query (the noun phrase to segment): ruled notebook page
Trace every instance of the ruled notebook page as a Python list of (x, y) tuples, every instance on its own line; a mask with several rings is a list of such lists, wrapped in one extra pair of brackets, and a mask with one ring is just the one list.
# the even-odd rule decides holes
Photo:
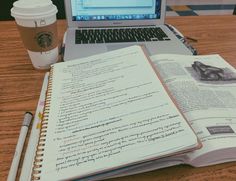
[(198, 145), (198, 141), (196, 136), (170, 98), (145, 55), (141, 47), (135, 46), (126, 48), (78, 60), (61, 63), (54, 65), (52, 79), (52, 90), (49, 103), (50, 107), (48, 117), (48, 122), (42, 167), (40, 176), (41, 180), (60, 180), (78, 178), (118, 168), (124, 166), (182, 152), (187, 149), (192, 149)]

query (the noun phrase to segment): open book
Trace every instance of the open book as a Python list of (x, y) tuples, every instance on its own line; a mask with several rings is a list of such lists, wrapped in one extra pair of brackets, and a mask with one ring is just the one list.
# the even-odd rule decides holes
[(50, 72), (43, 121), (32, 174), (32, 180), (58, 180), (81, 179), (102, 179), (126, 171), (128, 167), (132, 169), (140, 165), (167, 158), (173, 156), (181, 155), (187, 152), (192, 151), (201, 146), (199, 140), (166, 88), (163, 84), (159, 75), (152, 66), (153, 65), (140, 46), (130, 47), (82, 59), (60, 63), (53, 65)]
[[(188, 164), (197, 167), (232, 161), (236, 161), (236, 106), (236, 70), (226, 62), (218, 55), (195, 56), (175, 55), (167, 54), (165, 55), (158, 55), (151, 57), (153, 65), (162, 78), (161, 79), (170, 92), (184, 116), (195, 131), (202, 144), (202, 148), (191, 152), (172, 155), (174, 151), (165, 155), (164, 151), (162, 154), (156, 153), (159, 156), (151, 155), (151, 159), (141, 158), (138, 162), (129, 162), (129, 153), (124, 160), (130, 163), (123, 163), (116, 167), (108, 167), (99, 171), (91, 172), (84, 177), (78, 168), (71, 168), (75, 173), (76, 177), (91, 180), (110, 178), (139, 173), (156, 169), (181, 164)], [(97, 63), (99, 59), (105, 60), (107, 56), (113, 59), (115, 65), (109, 68), (113, 75), (115, 66), (118, 71), (117, 65), (114, 61), (113, 55), (117, 55), (125, 60), (131, 61), (131, 57), (130, 53), (134, 50), (138, 52), (136, 59), (147, 59), (140, 49), (136, 47), (125, 49), (113, 52), (109, 55), (100, 55), (82, 60), (71, 62), (70, 68), (74, 67), (74, 71), (72, 77), (64, 77), (65, 83), (64, 89), (72, 88), (70, 84), (70, 78), (76, 78), (71, 83), (78, 79), (73, 76), (86, 76), (88, 81), (88, 75), (95, 75), (95, 70), (86, 75), (84, 74), (78, 75), (78, 71), (87, 70), (95, 65), (94, 57)], [(71, 178), (72, 173), (65, 173), (65, 177), (56, 177), (57, 174), (62, 172), (64, 168), (60, 170), (53, 170), (59, 165), (55, 165), (57, 155), (49, 152), (50, 158), (43, 156), (43, 164), (50, 164), (47, 168), (42, 167), (45, 171), (34, 176), (40, 177), (44, 175), (50, 175), (51, 180), (55, 180), (67, 178)], [(142, 67), (142, 70), (133, 78), (129, 71), (129, 78), (146, 80), (146, 69)], [(104, 91), (107, 89), (99, 89), (106, 84), (96, 84), (96, 90)], [(76, 103), (76, 99), (71, 101), (72, 98), (65, 101), (75, 103), (71, 105), (76, 106), (79, 102)], [(71, 142), (64, 142), (65, 146), (72, 149)], [(83, 88), (84, 93), (95, 88), (90, 86), (87, 89)], [(86, 81), (78, 86), (93, 85)], [(48, 130), (47, 136), (53, 134), (58, 140), (57, 133), (51, 133)], [(169, 100), (158, 97), (158, 101), (166, 101), (170, 104)], [(82, 70), (77, 68), (80, 63), (85, 66)], [(97, 169), (97, 165), (91, 164), (91, 169)], [(105, 167), (109, 165), (104, 161), (101, 166)], [(72, 118), (68, 115), (65, 119), (70, 121)], [(194, 138), (192, 146), (198, 144)], [(108, 90), (103, 96), (110, 96)], [(159, 90), (163, 89), (158, 80)], [(184, 137), (180, 137), (182, 142), (186, 141)], [(102, 73), (107, 73), (108, 69), (104, 69)], [(67, 72), (68, 70), (63, 65), (63, 70)], [(171, 141), (170, 136), (164, 141)], [(107, 115), (107, 113), (97, 116), (100, 117)], [(119, 89), (125, 85), (119, 84)], [(122, 109), (126, 112), (127, 106)], [(110, 78), (107, 74), (104, 78)], [(46, 144), (45, 147), (53, 147)], [(154, 146), (159, 150), (160, 146)], [(97, 81), (105, 80), (99, 78)], [(133, 66), (126, 66), (127, 69)], [(123, 67), (128, 62), (124, 62)], [(74, 96), (76, 96), (76, 92), (73, 92)], [(80, 99), (87, 98), (82, 96)], [(153, 101), (157, 99), (152, 97)], [(45, 125), (41, 131), (44, 131)], [(144, 150), (148, 149), (147, 145)], [(62, 129), (68, 125), (64, 125)], [(51, 139), (50, 143), (54, 142)], [(71, 150), (65, 153), (68, 154)], [(55, 84), (62, 84), (58, 82)], [(65, 164), (66, 162), (60, 163)], [(138, 92), (133, 93), (138, 94)]]
[(203, 144), (202, 148), (187, 154), (184, 158), (184, 162), (196, 167), (209, 165), (236, 160), (236, 70), (218, 55), (193, 56), (175, 55), (158, 55), (151, 57), (154, 63), (156, 68), (163, 78), (164, 83), (166, 85), (190, 124)]

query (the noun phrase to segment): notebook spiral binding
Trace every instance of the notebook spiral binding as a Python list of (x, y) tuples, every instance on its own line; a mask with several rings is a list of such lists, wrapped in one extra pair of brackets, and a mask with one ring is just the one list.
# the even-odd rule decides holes
[(44, 152), (44, 148), (46, 139), (48, 120), (48, 116), (50, 107), (50, 103), (52, 90), (52, 84), (53, 66), (52, 66), (49, 74), (49, 78), (47, 92), (43, 114), (43, 118), (41, 122), (40, 134), (37, 146), (35, 157), (32, 170), (31, 180), (34, 181), (40, 180), (41, 170), (43, 158)]

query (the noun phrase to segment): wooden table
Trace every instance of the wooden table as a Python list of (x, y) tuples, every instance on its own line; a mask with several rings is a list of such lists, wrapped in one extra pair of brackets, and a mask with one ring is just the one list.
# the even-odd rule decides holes
[[(6, 180), (14, 152), (22, 122), (23, 116), (25, 111), (30, 111), (34, 113), (37, 105), (45, 71), (37, 71), (32, 66), (26, 51), (23, 46), (16, 27), (15, 23), (11, 21), (6, 21), (4, 22), (0, 22), (0, 180)], [(193, 44), (200, 54), (213, 54), (218, 53), (235, 67), (236, 67), (236, 16), (226, 15), (228, 16), (206, 16), (172, 17), (168, 17), (166, 22), (173, 25), (181, 31), (184, 35), (198, 40), (198, 42)], [(133, 176), (114, 179), (121, 181), (134, 180), (138, 181), (143, 180), (177, 181), (178, 180), (185, 181), (189, 180), (208, 181), (236, 180), (236, 162), (235, 162), (216, 165), (202, 168), (193, 168), (189, 166), (176, 166), (159, 170)], [(60, 41), (66, 28), (66, 23), (63, 19), (58, 22), (59, 33)]]

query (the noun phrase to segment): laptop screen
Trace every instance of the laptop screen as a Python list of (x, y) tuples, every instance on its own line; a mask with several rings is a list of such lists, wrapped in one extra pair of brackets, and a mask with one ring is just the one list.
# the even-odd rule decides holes
[(161, 13), (161, 0), (69, 0), (71, 1), (72, 17), (72, 21), (94, 21), (115, 20), (133, 20), (156, 19), (160, 19)]

